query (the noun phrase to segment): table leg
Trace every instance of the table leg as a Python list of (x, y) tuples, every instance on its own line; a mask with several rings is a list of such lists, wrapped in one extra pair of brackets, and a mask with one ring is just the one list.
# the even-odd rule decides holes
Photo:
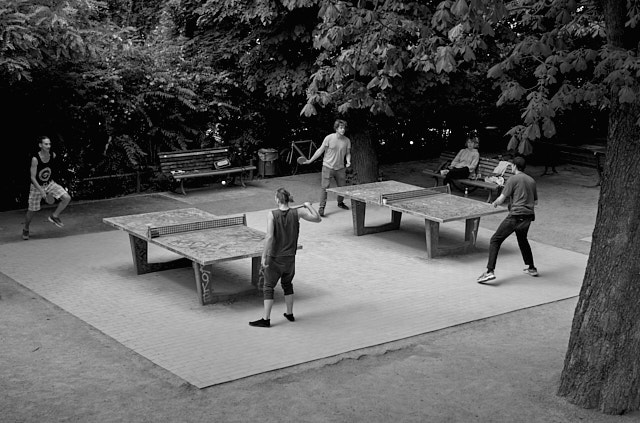
[(261, 256), (256, 256), (258, 257), (252, 257), (251, 270), (251, 283), (252, 285), (257, 287), (258, 285), (259, 277), (259, 273), (261, 266)]
[(365, 223), (366, 203), (358, 201), (351, 199), (352, 214), (354, 234), (357, 236), (364, 235), (365, 233), (364, 227)]
[(354, 234), (358, 236), (381, 232), (399, 229), (401, 221), (402, 213), (394, 210), (391, 211), (391, 222), (382, 225), (365, 227), (366, 203), (352, 199), (351, 203)]
[(191, 261), (185, 258), (174, 260), (168, 262), (152, 263), (148, 263), (148, 240), (129, 234), (133, 261), (137, 275), (176, 268), (185, 267), (189, 265)]
[(477, 238), (477, 234), (479, 226), (480, 218), (476, 218), (466, 219), (465, 226), (465, 243), (470, 247), (475, 247)]
[(148, 271), (148, 246), (147, 241), (130, 234), (129, 236), (134, 266), (138, 275), (150, 272)]
[(474, 247), (475, 248), (480, 218), (472, 218), (465, 221), (465, 239), (464, 243), (454, 245), (440, 246), (439, 241), (439, 223), (425, 219), (425, 236), (426, 242), (427, 258), (431, 259), (431, 258), (453, 254), (459, 254), (466, 253)]
[(425, 219), (425, 234), (426, 244), (427, 258), (431, 259), (439, 255), (439, 223)]
[(231, 300), (243, 295), (250, 295), (255, 294), (255, 290), (258, 284), (258, 280), (261, 263), (261, 256), (256, 257), (252, 257), (251, 284), (253, 285), (249, 288), (243, 288), (237, 291), (225, 293), (221, 291), (215, 293), (213, 286), (213, 265), (202, 265), (198, 263), (192, 262), (192, 266), (194, 270), (196, 284), (196, 288), (199, 301), (201, 305), (205, 305), (214, 304), (218, 302)]
[(201, 305), (213, 304), (213, 290), (212, 283), (213, 265), (204, 265), (194, 262), (192, 264), (195, 276), (197, 293)]

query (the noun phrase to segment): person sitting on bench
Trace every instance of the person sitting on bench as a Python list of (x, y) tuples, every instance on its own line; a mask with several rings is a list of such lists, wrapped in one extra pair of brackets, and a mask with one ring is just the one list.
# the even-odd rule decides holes
[(478, 151), (479, 141), (477, 137), (468, 137), (466, 141), (466, 149), (461, 149), (448, 167), (445, 174), (444, 185), (449, 184), (451, 180), (468, 178), (470, 174), (474, 173), (479, 161), (480, 156)]

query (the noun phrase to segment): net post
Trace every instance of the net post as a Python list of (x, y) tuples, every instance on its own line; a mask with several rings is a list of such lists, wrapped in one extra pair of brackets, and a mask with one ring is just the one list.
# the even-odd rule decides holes
[(151, 238), (155, 238), (160, 236), (160, 234), (158, 228), (153, 227), (151, 224), (147, 224), (147, 237), (151, 239)]

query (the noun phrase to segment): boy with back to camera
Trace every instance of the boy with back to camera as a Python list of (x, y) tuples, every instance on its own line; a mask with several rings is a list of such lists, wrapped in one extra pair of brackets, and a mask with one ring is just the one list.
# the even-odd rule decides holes
[(284, 188), (279, 188), (276, 192), (275, 201), (278, 208), (270, 211), (267, 216), (267, 232), (261, 262), (264, 275), (264, 282), (263, 293), (264, 313), (263, 318), (248, 323), (252, 327), (270, 327), (270, 315), (274, 300), (274, 289), (279, 279), (283, 290), (286, 309), (285, 318), (291, 322), (295, 321), (293, 313), (294, 292), (292, 283), (295, 273), (295, 258), (298, 244), (299, 228), (299, 218), (316, 223), (322, 221), (318, 213), (309, 202), (305, 202), (302, 207), (290, 208), (289, 203), (293, 200), (290, 193)]

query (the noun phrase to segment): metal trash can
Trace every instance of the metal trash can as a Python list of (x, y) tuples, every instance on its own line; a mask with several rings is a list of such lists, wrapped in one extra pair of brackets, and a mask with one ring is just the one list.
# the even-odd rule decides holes
[(263, 177), (266, 176), (274, 176), (278, 173), (276, 168), (277, 164), (278, 154), (277, 150), (270, 148), (264, 149), (258, 149), (258, 174)]

